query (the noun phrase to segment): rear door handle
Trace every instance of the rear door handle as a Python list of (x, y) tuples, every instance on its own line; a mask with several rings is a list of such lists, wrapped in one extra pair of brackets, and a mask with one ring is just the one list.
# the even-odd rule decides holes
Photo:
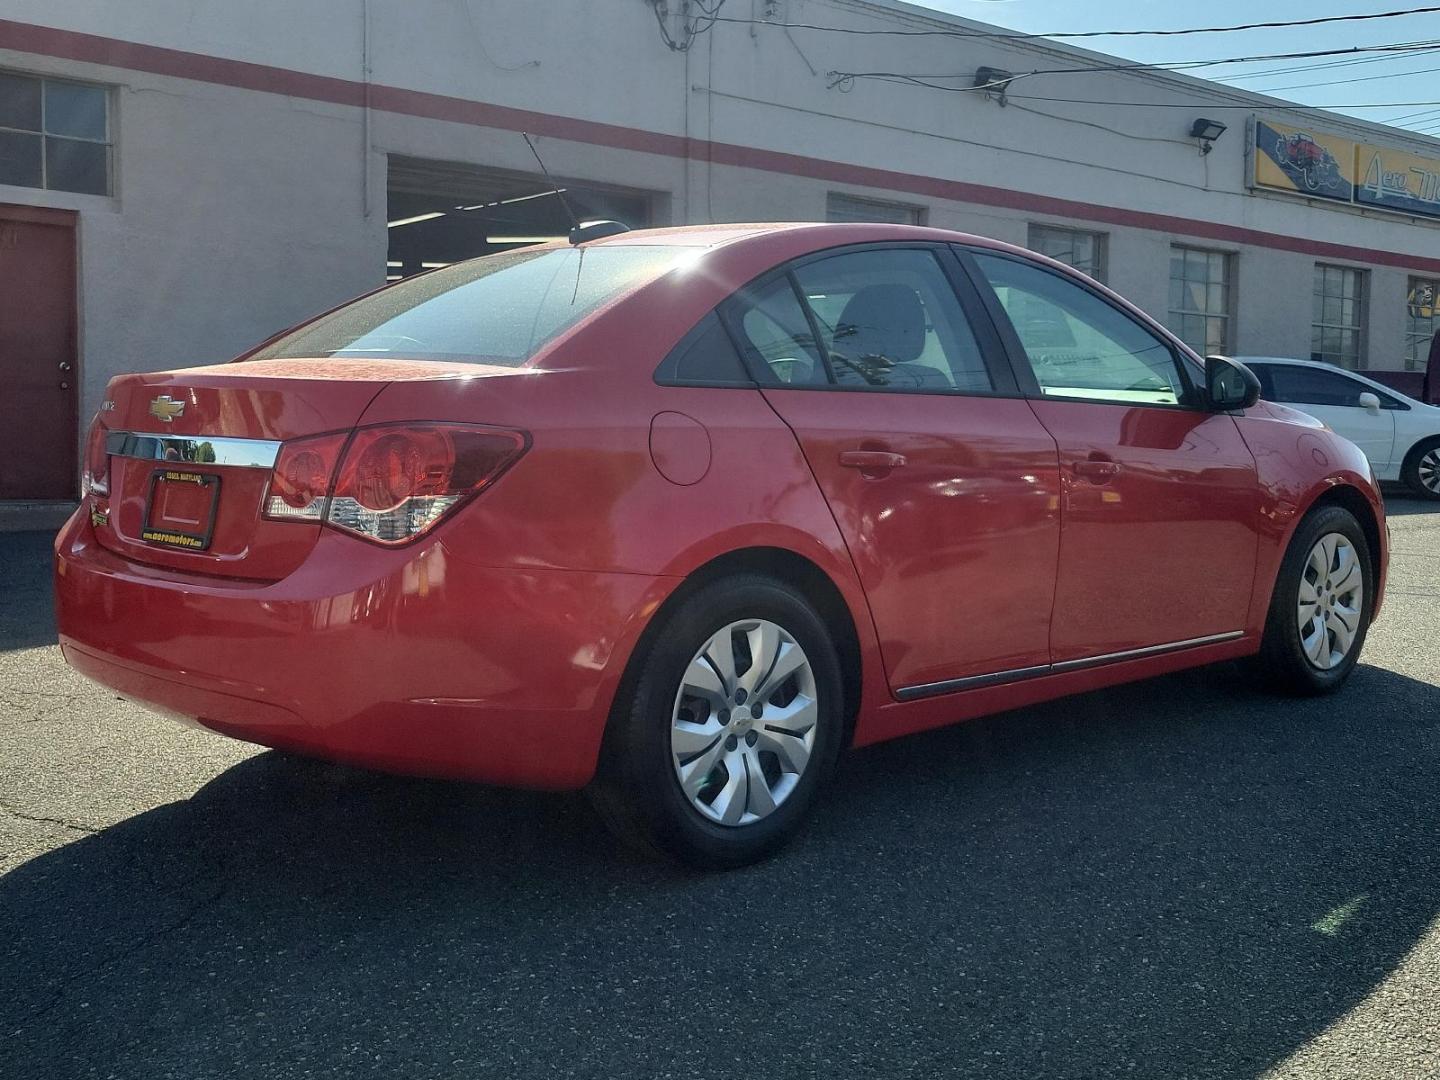
[(1075, 475), (1089, 480), (1098, 484), (1103, 484), (1114, 478), (1120, 472), (1120, 464), (1114, 461), (1105, 459), (1092, 459), (1076, 462), (1073, 467)]
[(892, 469), (904, 466), (908, 463), (904, 455), (887, 451), (869, 450), (850, 450), (839, 453), (839, 464), (844, 467), (859, 469), (864, 475), (882, 474)]

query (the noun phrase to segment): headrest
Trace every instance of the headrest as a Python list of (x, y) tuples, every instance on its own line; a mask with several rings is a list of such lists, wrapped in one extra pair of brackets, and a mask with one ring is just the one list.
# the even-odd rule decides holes
[(927, 321), (923, 303), (914, 289), (898, 283), (866, 285), (854, 294), (844, 308), (834, 334), (833, 347), (851, 358), (881, 355), (892, 363), (902, 363), (916, 360), (924, 352)]

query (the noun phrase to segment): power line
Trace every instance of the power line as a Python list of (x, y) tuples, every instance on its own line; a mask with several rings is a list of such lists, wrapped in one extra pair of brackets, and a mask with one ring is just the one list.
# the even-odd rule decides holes
[(1044, 75), (1085, 75), (1103, 72), (1184, 71), (1189, 69), (1279, 59), (1296, 59), (1380, 51), (1387, 52), (1418, 53), (1433, 51), (1440, 42), (1429, 40), (1421, 42), (1328, 50), (1314, 50), (1302, 52), (1165, 63), (1128, 62), (1065, 68), (1039, 69), (1013, 74), (981, 84), (960, 87), (940, 85), (927, 80), (951, 79), (974, 80), (979, 73), (916, 73), (885, 71), (853, 72), (834, 70), (827, 73), (831, 87), (848, 90), (858, 78), (907, 82), (953, 92), (988, 91), (1005, 87), (1021, 79)]
[[(1108, 101), (1062, 97), (1023, 95), (1013, 95), (1016, 100), (1038, 101), (1123, 107), (1196, 109), (1202, 107), (1206, 109), (1239, 109), (1253, 112), (1254, 104), (1236, 104), (1232, 105), (1216, 102), (1206, 102), (1200, 105), (1195, 102), (1185, 103), (1172, 103), (1121, 101)], [(1324, 106), (1309, 106), (1293, 103), (1282, 106), (1287, 109), (1321, 109), (1329, 111), (1343, 109), (1382, 109), (1415, 106), (1440, 106), (1440, 101), (1413, 101), (1411, 102), (1357, 103), (1328, 104)], [(955, 89), (941, 86), (933, 87), (944, 90)]]
[(806, 23), (780, 23), (762, 19), (715, 15), (711, 16), (713, 22), (769, 26), (865, 36), (881, 36), (983, 38), (996, 38), (1013, 40), (1053, 39), (1057, 38), (1074, 39), (1102, 37), (1181, 36), (1208, 33), (1223, 33), (1261, 29), (1296, 27), (1335, 23), (1369, 21), (1421, 14), (1440, 12), (1440, 4), (1386, 12), (1252, 23), (1224, 26), (1161, 30), (1120, 30), (1034, 33), (1003, 30), (998, 31), (881, 29), (831, 26)]
[[(1303, 64), (1260, 71), (1240, 73), (1223, 76), (1226, 81), (1232, 82), (1242, 80), (1273, 77), (1302, 72), (1379, 63), (1386, 63), (1432, 52), (1440, 51), (1440, 48), (1421, 48), (1417, 47), (1414, 51), (1373, 57), (1362, 57), (1328, 61), (1310, 64)], [(1411, 42), (1407, 44), (1424, 44)]]
[(1391, 80), (1440, 71), (1440, 66), (1395, 73), (1324, 81), (1273, 87), (1254, 88), (1253, 93), (1269, 94), (1287, 90), (1306, 88), (1345, 85), (1364, 81)]

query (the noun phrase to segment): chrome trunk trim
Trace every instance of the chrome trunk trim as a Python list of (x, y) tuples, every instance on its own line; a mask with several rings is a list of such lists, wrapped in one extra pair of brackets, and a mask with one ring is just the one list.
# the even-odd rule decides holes
[(269, 469), (273, 468), (282, 445), (280, 441), (221, 437), (183, 437), (140, 432), (112, 431), (106, 437), (106, 450), (109, 455), (145, 460)]

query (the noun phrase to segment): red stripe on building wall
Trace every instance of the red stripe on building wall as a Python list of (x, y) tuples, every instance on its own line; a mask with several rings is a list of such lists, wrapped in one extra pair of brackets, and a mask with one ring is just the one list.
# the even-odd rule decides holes
[[(719, 164), (980, 205), (1130, 227), (1215, 241), (1434, 273), (1440, 272), (1440, 259), (1352, 246), (1199, 220), (1071, 200), (953, 180), (856, 165), (728, 143), (701, 140), (373, 83), (369, 88), (370, 106), (387, 112), (511, 131), (524, 131), (572, 141), (672, 157), (712, 161)], [(0, 48), (246, 89), (359, 107), (366, 102), (366, 86), (361, 82), (0, 19)]]

